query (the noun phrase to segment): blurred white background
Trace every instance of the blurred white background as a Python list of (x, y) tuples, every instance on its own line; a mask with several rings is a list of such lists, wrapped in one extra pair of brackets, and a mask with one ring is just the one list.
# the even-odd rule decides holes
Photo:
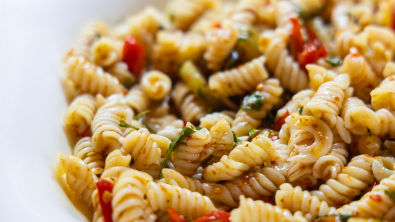
[(164, 1), (147, 0), (143, 1), (133, 0), (70, 0), (66, 1), (54, 0), (0, 0), (0, 155), (0, 221), (83, 221), (84, 218), (77, 214), (52, 176), (51, 167), (57, 159), (52, 155), (56, 152), (71, 153), (62, 129), (63, 116), (66, 110), (66, 104), (59, 79), (63, 74), (61, 60), (64, 54), (74, 41), (79, 30), (86, 22), (97, 19), (112, 24), (119, 21), (127, 15), (140, 9), (145, 5), (152, 4), (159, 1), (162, 6)]

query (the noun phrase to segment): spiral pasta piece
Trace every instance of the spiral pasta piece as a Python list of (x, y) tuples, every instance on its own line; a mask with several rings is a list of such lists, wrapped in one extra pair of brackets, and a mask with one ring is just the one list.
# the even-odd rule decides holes
[(313, 90), (317, 91), (318, 89), (323, 83), (328, 82), (334, 80), (337, 76), (338, 75), (334, 72), (330, 70), (328, 70), (323, 67), (313, 64), (309, 64), (305, 66), (308, 72), (310, 81), (310, 86)]
[(225, 118), (225, 120), (231, 124), (233, 123), (233, 118), (225, 113), (219, 112), (213, 112), (215, 113), (211, 113), (207, 114), (201, 118), (200, 119), (200, 127), (207, 128), (209, 131), (220, 119)]
[(378, 127), (378, 129), (372, 128), (372, 134), (377, 135), (382, 138), (386, 138), (390, 137), (391, 138), (395, 138), (395, 112), (388, 111), (387, 109), (381, 109), (377, 111), (376, 110), (375, 114), (379, 120), (377, 125), (374, 126)]
[[(151, 165), (159, 165), (159, 161), (161, 156), (161, 150), (158, 146), (154, 139), (152, 139), (151, 135), (146, 128), (141, 128), (137, 131), (133, 131), (122, 140), (123, 148), (124, 152), (130, 154), (134, 161), (133, 167), (137, 169), (142, 169), (146, 168)], [(168, 147), (163, 149), (167, 152)]]
[(354, 201), (337, 209), (336, 213), (341, 214), (350, 214), (362, 217), (383, 218), (384, 215), (394, 206), (394, 202), (390, 196), (385, 192), (394, 192), (395, 188), (395, 175), (392, 175), (388, 178), (384, 179), (377, 185), (373, 187), (371, 191), (362, 196), (361, 200)]
[(128, 167), (130, 163), (132, 158), (130, 154), (123, 155), (121, 151), (119, 150), (114, 150), (106, 157), (105, 166), (105, 170), (107, 170), (113, 167)]
[(201, 180), (196, 178), (185, 176), (176, 171), (171, 169), (166, 168), (162, 170), (163, 176), (163, 181), (162, 179), (157, 182), (162, 182), (167, 184), (179, 186), (179, 187), (187, 189), (193, 192), (197, 192), (203, 194), (204, 194), (204, 189), (203, 191), (202, 185), (204, 181)]
[(390, 177), (393, 174), (395, 174), (394, 166), (395, 162), (395, 159), (392, 157), (381, 157), (377, 156), (373, 158), (375, 159), (374, 160), (372, 165), (372, 169), (375, 180), (379, 182), (386, 178)]
[(219, 96), (225, 97), (245, 94), (247, 92), (251, 91), (261, 82), (268, 78), (267, 72), (264, 66), (266, 59), (263, 55), (245, 64), (233, 69), (221, 72), (216, 73), (210, 76), (209, 81), (209, 87), (213, 92), (215, 94)]
[(381, 139), (377, 135), (373, 135), (368, 133), (369, 134), (367, 134), (360, 136), (355, 136), (352, 138), (356, 141), (357, 145), (357, 149), (360, 154), (367, 154), (373, 156), (374, 156), (380, 153), (381, 149)]
[(182, 118), (189, 122), (196, 122), (207, 113), (208, 108), (207, 104), (202, 101), (197, 97), (193, 94), (186, 84), (182, 82), (178, 82), (175, 86), (171, 94), (173, 100), (174, 100), (176, 107), (180, 110)]
[(325, 0), (316, 0), (318, 1), (310, 0), (294, 0), (291, 2), (294, 2), (299, 8), (301, 12), (311, 15), (315, 14), (320, 11), (323, 10), (326, 5), (329, 4), (329, 1)]
[(95, 65), (103, 67), (108, 67), (112, 65), (116, 62), (121, 60), (122, 58), (123, 42), (118, 40), (107, 37), (100, 37), (99, 39), (94, 42), (90, 50), (91, 58), (91, 60)]
[(252, 128), (257, 128), (261, 123), (261, 119), (265, 118), (267, 114), (273, 107), (275, 105), (280, 101), (280, 97), (283, 91), (278, 80), (273, 78), (274, 79), (268, 79), (258, 85), (256, 88), (255, 94), (261, 95), (264, 99), (263, 105), (260, 108), (260, 110), (244, 109), (240, 109), (236, 115), (236, 117), (232, 125), (232, 130), (237, 134), (235, 135), (240, 136), (248, 134), (248, 130), (247, 126), (250, 126)]
[(115, 94), (109, 97), (108, 97), (106, 102), (97, 112), (92, 122), (91, 128), (92, 134), (92, 146), (94, 151), (99, 153), (106, 154), (110, 153), (112, 150), (119, 149), (121, 145), (119, 140), (122, 136), (123, 128), (117, 124), (122, 120), (127, 123), (131, 123), (133, 116), (133, 111), (127, 106), (125, 101), (122, 95)]
[(93, 217), (92, 221), (95, 222), (105, 222), (104, 219), (101, 206), (99, 200), (98, 191), (99, 190), (95, 189), (92, 194), (92, 198), (93, 206), (94, 210)]
[(131, 85), (136, 82), (136, 77), (129, 71), (128, 66), (125, 62), (121, 61), (117, 61), (106, 69), (106, 71), (117, 78), (122, 85), (126, 88), (130, 88)]
[(74, 148), (74, 156), (79, 158), (83, 160), (92, 170), (92, 172), (96, 175), (102, 174), (104, 169), (103, 169), (105, 165), (104, 159), (102, 155), (93, 151), (92, 142), (90, 137), (84, 137), (78, 141)]
[(157, 132), (157, 134), (168, 138), (172, 140), (174, 140), (179, 134), (182, 130), (184, 126), (184, 122), (181, 120), (176, 120), (174, 121)]
[(220, 162), (215, 163), (205, 168), (203, 172), (203, 176), (206, 181), (211, 182), (215, 182), (223, 180), (229, 180), (237, 178), (245, 172), (251, 170), (253, 167), (258, 166), (272, 158), (275, 159), (279, 156), (275, 152), (275, 147), (272, 141), (268, 138), (264, 136), (260, 135), (251, 141), (253, 142), (244, 142), (240, 145), (236, 146), (229, 154), (229, 156), (225, 155), (220, 159)]
[(306, 104), (303, 109), (303, 115), (308, 115), (317, 117), (324, 121), (331, 128), (335, 126), (337, 121), (337, 117), (339, 113), (342, 106), (345, 95), (344, 96), (344, 91), (349, 85), (349, 79), (347, 75), (341, 74), (332, 81), (327, 82), (322, 84), (318, 89), (314, 96)]
[(113, 189), (113, 197), (111, 203), (113, 210), (112, 214), (112, 218), (114, 222), (137, 221), (156, 221), (156, 216), (155, 214), (144, 198), (146, 191), (146, 184), (152, 180), (151, 176), (145, 173), (132, 169), (128, 169), (123, 172), (120, 176)]
[(91, 169), (84, 161), (79, 158), (75, 157), (71, 155), (63, 154), (55, 154), (60, 158), (60, 162), (59, 162), (61, 169), (63, 173), (66, 177), (66, 182), (70, 188), (75, 194), (77, 196), (79, 196), (88, 208), (89, 210), (93, 211), (92, 194), (96, 187), (95, 184), (95, 177)]
[(226, 205), (233, 207), (237, 207), (239, 203), (239, 197), (242, 195), (251, 198), (255, 200), (259, 199), (263, 197), (269, 197), (278, 190), (280, 185), (286, 182), (286, 178), (278, 171), (272, 168), (265, 167), (259, 171), (246, 173), (235, 179), (226, 182), (222, 184), (204, 183), (203, 188), (207, 196), (214, 201), (219, 201)]
[(298, 110), (302, 107), (314, 96), (315, 93), (316, 92), (310, 89), (306, 89), (299, 92), (294, 95), (291, 100), (286, 103), (285, 106), (278, 110), (274, 122), (278, 121), (287, 111), (290, 114), (298, 112)]
[(229, 122), (226, 121), (225, 118), (221, 118), (212, 128), (211, 126), (210, 132), (212, 139), (210, 146), (213, 151), (211, 154), (215, 157), (221, 157), (224, 155), (228, 155), (231, 150), (233, 149), (234, 141), (233, 135), (230, 126)]
[[(270, 32), (264, 32), (259, 39), (258, 42), (260, 49), (266, 57), (266, 63), (268, 70), (274, 74), (274, 77), (279, 79), (282, 86), (286, 89), (292, 91), (290, 92), (296, 93), (304, 89), (308, 88), (308, 77), (304, 70), (301, 69), (296, 61), (292, 57), (289, 53), (287, 49), (287, 39), (288, 34), (285, 30), (281, 29), (277, 29), (276, 33)], [(279, 3), (285, 1), (280, 1)]]
[[(203, 128), (198, 130), (187, 138), (182, 141), (174, 151), (172, 154), (172, 162), (174, 166), (173, 169), (177, 171), (186, 176), (191, 176), (196, 173), (197, 168), (200, 167), (202, 161), (212, 153), (214, 147), (210, 146), (212, 139), (211, 133), (207, 129)], [(194, 129), (195, 128), (191, 123), (187, 123), (187, 127)]]
[(90, 95), (81, 95), (74, 99), (70, 105), (66, 113), (64, 120), (65, 126), (69, 131), (73, 131), (76, 135), (84, 133), (89, 128), (92, 121), (97, 108), (96, 101), (94, 97)]
[(293, 17), (294, 18), (298, 18), (299, 15), (298, 14), (296, 9), (296, 5), (291, 2), (292, 1), (279, 0), (272, 3), (276, 4), (275, 5), (275, 13), (274, 11), (275, 17), (275, 21), (277, 26), (280, 27), (288, 26), (290, 25), (290, 21), (289, 19)]
[(319, 187), (319, 190), (311, 191), (311, 194), (317, 196), (321, 201), (325, 201), (331, 206), (340, 206), (344, 204), (350, 203), (354, 198), (360, 194), (362, 190), (369, 186), (374, 180), (371, 164), (373, 163), (373, 157), (366, 155), (362, 155), (356, 156), (342, 169), (341, 173), (337, 175), (336, 179), (330, 179), (324, 184)]
[(349, 54), (350, 50), (353, 46), (358, 45), (353, 41), (357, 41), (357, 35), (351, 30), (345, 29), (347, 30), (342, 30), (337, 33), (334, 40), (335, 48), (336, 55), (337, 55), (343, 58), (347, 56)]
[(336, 208), (328, 206), (328, 204), (324, 201), (319, 200), (318, 197), (311, 195), (308, 190), (303, 191), (301, 187), (294, 187), (288, 183), (284, 183), (280, 186), (280, 190), (276, 191), (275, 200), (277, 206), (286, 208), (287, 209), (294, 213), (300, 210), (305, 216), (311, 220), (315, 219), (316, 216), (322, 215), (333, 214), (336, 210)]
[(231, 15), (231, 20), (237, 23), (248, 24), (246, 25), (251, 25), (260, 18), (259, 17), (259, 16), (261, 8), (267, 4), (267, 0), (241, 0), (236, 7), (236, 9)]
[(238, 31), (231, 22), (226, 20), (221, 28), (212, 28), (206, 33), (206, 37), (208, 42), (208, 47), (204, 55), (204, 59), (207, 60), (208, 68), (214, 70), (218, 70), (222, 67), (223, 63), (228, 56), (231, 51), (236, 43), (238, 38)]
[(140, 86), (134, 86), (128, 93), (125, 98), (126, 102), (127, 105), (132, 108), (132, 109), (136, 114), (144, 111), (147, 110), (151, 102), (151, 100), (149, 96), (142, 90)]
[(241, 196), (240, 199), (240, 206), (237, 208), (231, 211), (232, 222), (245, 222), (249, 221), (264, 222), (292, 222), (290, 221), (299, 222), (307, 222), (307, 219), (299, 212), (294, 215), (288, 210), (283, 208), (266, 203), (260, 200), (253, 201), (252, 199)]
[(70, 57), (66, 63), (67, 76), (66, 78), (72, 81), (81, 93), (89, 93), (95, 95), (99, 93), (106, 97), (112, 94), (117, 93), (121, 93), (125, 88), (119, 83), (118, 79), (105, 72), (102, 68), (96, 66), (91, 63), (84, 58), (85, 57)]
[(216, 209), (211, 201), (208, 197), (204, 196), (197, 192), (191, 192), (190, 190), (178, 187), (179, 186), (161, 183), (149, 182), (147, 186), (147, 198), (149, 203), (153, 210), (160, 210), (165, 211), (169, 208), (173, 208), (182, 215), (189, 217), (196, 218), (206, 213), (216, 210)]
[(370, 92), (371, 98), (371, 104), (374, 110), (378, 110), (384, 108), (391, 111), (395, 111), (395, 75), (391, 75), (383, 80), (380, 84), (380, 85)]
[(157, 100), (163, 99), (165, 96), (169, 94), (171, 89), (172, 85), (171, 81), (169, 77), (163, 73), (159, 71), (149, 71), (148, 73), (144, 74), (141, 80), (141, 87), (144, 92), (152, 99)]

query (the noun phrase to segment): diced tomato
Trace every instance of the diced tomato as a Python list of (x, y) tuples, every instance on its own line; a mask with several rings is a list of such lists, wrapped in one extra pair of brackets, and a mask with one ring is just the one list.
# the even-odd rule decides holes
[(112, 194), (113, 187), (112, 183), (104, 179), (101, 179), (96, 182), (96, 186), (98, 190), (99, 200), (102, 211), (103, 217), (105, 222), (112, 222), (112, 210), (111, 199), (109, 200), (110, 199), (104, 197), (104, 194), (109, 192), (110, 193)]
[(303, 68), (308, 64), (317, 62), (319, 58), (325, 57), (327, 54), (325, 47), (322, 44), (318, 44), (318, 45), (312, 42), (310, 42), (306, 44), (303, 51), (298, 57), (298, 61), (299, 65)]
[(373, 184), (371, 186), (370, 191), (372, 191), (372, 190), (375, 186), (379, 184), (379, 182), (375, 180)]
[(89, 129), (87, 130), (86, 131), (82, 133), (77, 135), (79, 137), (91, 137), (92, 135), (91, 131)]
[(130, 36), (131, 37), (127, 37), (124, 43), (123, 52), (123, 60), (128, 66), (129, 71), (138, 76), (139, 74), (140, 76), (141, 72), (145, 66), (146, 60), (146, 53), (144, 48), (140, 43), (139, 44), (135, 38)]
[(187, 123), (186, 119), (182, 119), (183, 121), (184, 127), (185, 127)]
[(275, 122), (274, 126), (274, 130), (279, 131), (281, 128), (284, 123), (285, 125), (285, 119), (290, 115), (288, 109), (283, 116)]
[(171, 208), (167, 209), (167, 211), (170, 215), (171, 222), (188, 222), (184, 216), (179, 214), (175, 209)]
[(218, 22), (216, 22), (212, 24), (211, 27), (214, 28), (221, 28), (221, 24)]
[(319, 41), (318, 37), (314, 31), (314, 30), (310, 28), (311, 27), (307, 25), (305, 26), (306, 28), (307, 35), (308, 35), (310, 40), (314, 41), (318, 40)]
[(230, 222), (230, 213), (225, 211), (217, 210), (218, 211), (213, 211), (205, 214), (199, 218), (194, 221), (195, 222), (206, 222), (215, 221), (226, 222)]
[(296, 18), (290, 18), (291, 23), (293, 24), (292, 31), (290, 37), (291, 43), (291, 48), (293, 48), (296, 52), (298, 54), (302, 52), (304, 47), (304, 43), (301, 31), (301, 25), (298, 19)]

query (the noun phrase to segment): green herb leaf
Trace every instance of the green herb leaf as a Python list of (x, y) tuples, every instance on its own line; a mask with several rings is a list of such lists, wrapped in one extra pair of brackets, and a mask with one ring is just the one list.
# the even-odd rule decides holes
[(120, 123), (116, 123), (121, 127), (126, 128), (133, 128), (137, 130), (139, 130), (139, 128), (131, 125), (127, 123), (122, 120), (120, 120)]
[(395, 204), (395, 191), (392, 191), (387, 189), (383, 191), (385, 192), (384, 193), (390, 197)]
[(228, 57), (224, 63), (224, 70), (228, 70), (233, 68), (236, 67), (241, 64), (241, 60), (239, 52), (237, 50), (233, 50)]
[(303, 106), (299, 108), (298, 111), (298, 112), (301, 116), (303, 111)]
[(134, 159), (132, 158), (129, 164), (130, 167), (131, 165), (131, 168), (134, 164)]
[(176, 139), (171, 142), (169, 146), (169, 149), (164, 159), (160, 170), (159, 179), (162, 178), (162, 171), (165, 166), (167, 161), (170, 156), (170, 155), (177, 147), (180, 142), (185, 139), (189, 136), (196, 132), (195, 131), (195, 130), (185, 126)]
[(259, 111), (262, 106), (263, 106), (264, 102), (264, 97), (256, 93), (254, 93), (249, 96), (244, 97), (243, 101), (241, 105), (241, 109), (247, 109)]
[(254, 129), (249, 126), (248, 125), (249, 134), (248, 138), (245, 140), (251, 142), (252, 140), (255, 136), (260, 130), (258, 129)]
[(140, 118), (150, 112), (150, 110), (145, 110), (147, 111), (144, 111), (135, 116), (133, 119), (136, 120), (140, 119)]
[(328, 59), (324, 59), (325, 62), (329, 64), (333, 67), (339, 66), (343, 64), (343, 62), (341, 58), (334, 56), (330, 56), (330, 58)]
[(340, 221), (343, 222), (347, 222), (349, 218), (353, 217), (355, 215), (349, 214), (340, 214), (339, 217)]
[(153, 127), (146, 123), (144, 123), (144, 124), (148, 130), (152, 133), (156, 134), (157, 132), (158, 131), (153, 128)]
[(197, 130), (201, 130), (203, 128), (198, 126), (196, 128)]
[(206, 158), (202, 161), (201, 166), (203, 167), (210, 161), (211, 161), (212, 158), (216, 156), (213, 155), (208, 155), (210, 156)]
[(233, 136), (233, 138), (235, 143), (233, 147), (235, 147), (241, 144), (242, 144), (242, 142), (236, 135), (232, 130)]
[(202, 92), (201, 88), (199, 88), (197, 94), (198, 98), (205, 102), (207, 102)]

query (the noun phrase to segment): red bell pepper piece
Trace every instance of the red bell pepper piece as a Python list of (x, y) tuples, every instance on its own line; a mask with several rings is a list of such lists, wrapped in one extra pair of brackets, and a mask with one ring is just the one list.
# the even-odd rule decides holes
[(285, 119), (290, 115), (288, 109), (283, 116), (275, 122), (274, 126), (274, 130), (279, 131), (281, 128), (284, 123), (285, 125)]
[(225, 211), (217, 210), (218, 211), (213, 211), (205, 214), (199, 218), (194, 221), (195, 222), (206, 222), (215, 221), (226, 222), (230, 222), (230, 213)]
[(96, 182), (96, 186), (98, 190), (99, 200), (103, 215), (104, 221), (107, 222), (112, 222), (112, 214), (113, 208), (112, 210), (111, 200), (106, 200), (108, 199), (103, 198), (105, 193), (107, 192), (112, 193), (113, 187), (112, 183), (104, 179), (101, 179)]
[(124, 43), (123, 52), (123, 60), (128, 66), (129, 71), (133, 73), (134, 75), (138, 76), (142, 73), (141, 72), (145, 66), (146, 62), (146, 53), (144, 48), (140, 43), (139, 44), (135, 38), (130, 36), (131, 37), (127, 37)]
[(171, 222), (188, 222), (184, 216), (179, 214), (175, 209), (171, 208), (167, 209), (167, 211), (170, 215)]
[(306, 44), (303, 51), (298, 57), (298, 61), (299, 65), (303, 68), (308, 64), (317, 62), (319, 58), (325, 57), (327, 56), (327, 52), (325, 48), (322, 44), (316, 44), (312, 42), (310, 42)]
[(303, 50), (304, 43), (301, 31), (301, 25), (298, 19), (296, 18), (290, 18), (291, 23), (293, 24), (292, 31), (290, 35), (291, 44), (291, 48), (292, 48), (297, 51), (295, 52), (298, 54), (302, 52)]

